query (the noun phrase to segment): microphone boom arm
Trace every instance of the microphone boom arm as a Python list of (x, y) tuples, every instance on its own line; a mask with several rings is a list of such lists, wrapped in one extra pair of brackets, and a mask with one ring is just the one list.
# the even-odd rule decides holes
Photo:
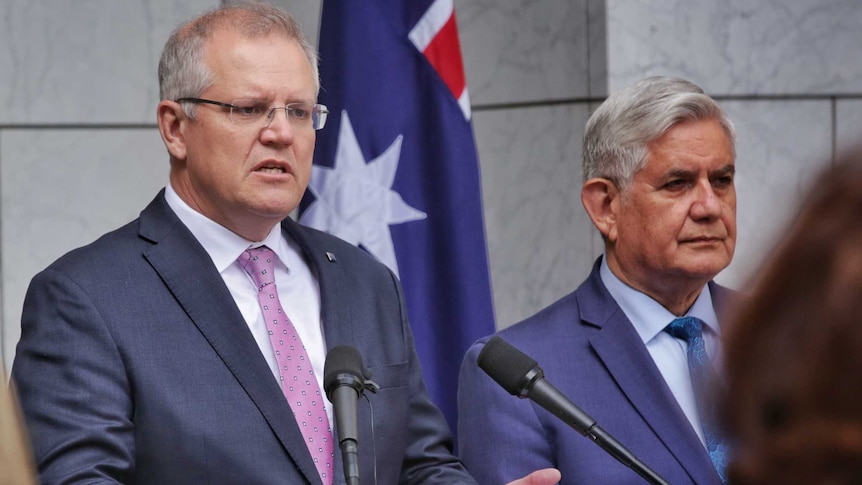
[(477, 365), (502, 387), (511, 394), (523, 399), (528, 398), (563, 421), (581, 434), (589, 438), (618, 461), (634, 471), (650, 483), (656, 485), (670, 485), (664, 479), (642, 462), (613, 437), (597, 425), (596, 421), (577, 406), (545, 379), (544, 372), (534, 360), (498, 336), (494, 336), (488, 340), (477, 359)]
[(596, 421), (567, 398), (563, 394), (544, 379), (536, 379), (528, 389), (529, 398), (559, 418), (571, 427), (594, 442), (617, 460), (635, 472), (650, 483), (656, 485), (669, 485), (669, 483), (635, 456), (612, 436), (599, 426)]

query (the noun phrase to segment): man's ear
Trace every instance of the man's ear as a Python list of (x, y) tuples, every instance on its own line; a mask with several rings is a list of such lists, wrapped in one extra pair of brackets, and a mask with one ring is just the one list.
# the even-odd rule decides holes
[(617, 217), (619, 213), (620, 199), (620, 193), (617, 187), (611, 180), (603, 178), (593, 178), (586, 181), (583, 186), (581, 196), (582, 203), (593, 224), (600, 232), (605, 240), (613, 242), (617, 237)]
[(164, 143), (172, 158), (172, 159), (185, 160), (186, 156), (186, 131), (190, 121), (178, 103), (168, 100), (163, 100), (158, 104), (157, 111), (157, 118), (159, 131)]

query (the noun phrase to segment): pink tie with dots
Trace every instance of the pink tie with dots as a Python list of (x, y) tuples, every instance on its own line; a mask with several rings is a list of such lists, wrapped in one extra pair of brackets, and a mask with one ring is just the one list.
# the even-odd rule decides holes
[(274, 266), (275, 254), (266, 246), (245, 250), (238, 258), (239, 263), (250, 276), (259, 289), (258, 298), (278, 366), (280, 383), (284, 394), (292, 410), (323, 483), (327, 485), (332, 484), (332, 466), (334, 459), (334, 452), (331, 430), (325, 409), (321, 392), (305, 348), (296, 330), (284, 311), (278, 298), (274, 275)]

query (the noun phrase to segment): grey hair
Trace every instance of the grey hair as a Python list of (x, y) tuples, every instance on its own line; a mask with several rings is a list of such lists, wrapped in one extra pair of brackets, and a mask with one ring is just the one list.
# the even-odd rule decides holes
[[(158, 73), (161, 100), (174, 100), (184, 97), (198, 97), (213, 81), (213, 75), (204, 60), (206, 42), (216, 31), (223, 28), (232, 29), (249, 38), (259, 38), (273, 33), (277, 33), (296, 41), (302, 49), (310, 65), (315, 83), (315, 95), (319, 92), (320, 87), (317, 52), (308, 42), (295, 19), (286, 11), (270, 4), (249, 2), (229, 5), (214, 9), (178, 27), (167, 40), (159, 62)], [(183, 102), (183, 109), (189, 117), (194, 118), (195, 105)]]
[(714, 119), (719, 121), (727, 136), (735, 160), (735, 132), (732, 124), (720, 106), (697, 85), (683, 79), (657, 76), (646, 78), (608, 97), (591, 116), (586, 125), (583, 146), (582, 174), (585, 180), (597, 177), (611, 179), (621, 191), (628, 189), (636, 172), (645, 166), (649, 152), (649, 145), (682, 121)]

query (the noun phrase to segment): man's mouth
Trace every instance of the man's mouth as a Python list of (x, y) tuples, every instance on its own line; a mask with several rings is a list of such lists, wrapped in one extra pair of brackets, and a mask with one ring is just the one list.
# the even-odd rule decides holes
[(702, 236), (704, 237), (699, 237), (689, 238), (682, 241), (685, 243), (698, 243), (713, 242), (717, 242), (722, 240), (722, 238), (716, 237), (712, 237)]
[(256, 171), (265, 173), (276, 174), (286, 173), (285, 169), (281, 167), (273, 166), (265, 166), (257, 169)]

